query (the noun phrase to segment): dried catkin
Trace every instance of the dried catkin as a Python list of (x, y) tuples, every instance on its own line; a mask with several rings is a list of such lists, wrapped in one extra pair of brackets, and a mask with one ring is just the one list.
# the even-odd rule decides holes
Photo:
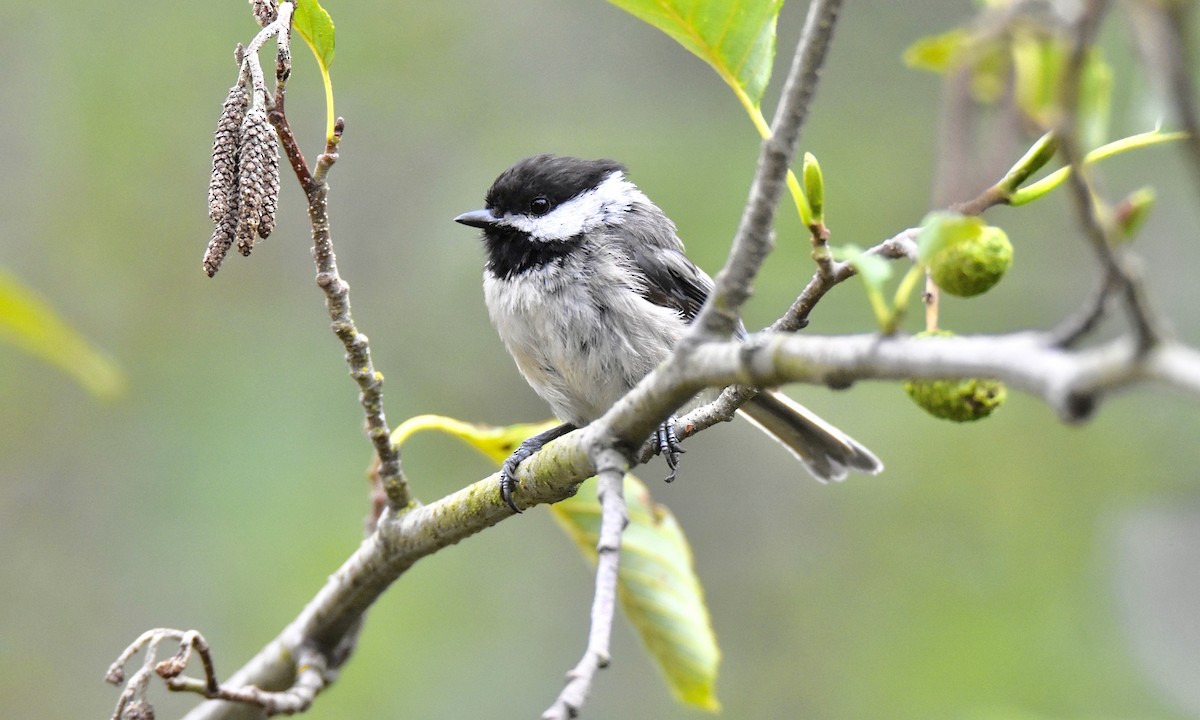
[(206, 250), (203, 261), (204, 270), (209, 277), (213, 277), (218, 270), (228, 250), (233, 243), (238, 223), (237, 215), (231, 214), (218, 222)]
[(206, 250), (203, 261), (204, 271), (211, 277), (216, 273), (234, 239), (239, 217), (238, 209), (239, 161), (242, 138), (242, 127), (250, 99), (248, 88), (239, 82), (230, 89), (219, 117), (212, 150), (212, 170), (208, 196), (210, 217), (216, 226)]
[(264, 143), (262, 159), (264, 170), (264, 191), (259, 223), (257, 229), (258, 235), (264, 239), (268, 237), (275, 227), (280, 186), (279, 153), (277, 138), (273, 128), (269, 128), (269, 140)]
[(214, 135), (212, 154), (212, 171), (209, 190), (209, 215), (213, 222), (219, 224), (225, 215), (236, 212), (237, 196), (238, 155), (241, 143), (241, 131), (246, 111), (250, 104), (250, 96), (247, 88), (239, 83), (231, 88), (224, 103)]
[(242, 128), (242, 136), (238, 170), (238, 223), (235, 237), (239, 251), (244, 255), (249, 255), (255, 242), (255, 236), (259, 234), (264, 214), (270, 213), (268, 232), (274, 223), (273, 213), (277, 202), (278, 182), (278, 150), (273, 130), (262, 108), (253, 108), (246, 115)]

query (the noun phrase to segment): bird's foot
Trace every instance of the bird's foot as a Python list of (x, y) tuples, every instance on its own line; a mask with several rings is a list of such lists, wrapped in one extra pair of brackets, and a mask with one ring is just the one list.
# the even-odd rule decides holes
[(521, 463), (539, 451), (549, 442), (576, 429), (574, 425), (564, 424), (524, 440), (517, 448), (502, 464), (500, 472), (500, 492), (502, 500), (517, 514), (521, 513), (513, 498), (513, 493), (517, 485), (516, 472)]
[(520, 445), (502, 464), (500, 472), (500, 492), (502, 500), (517, 514), (522, 513), (514, 501), (512, 495), (517, 483), (516, 478), (516, 472), (520, 463), (537, 452), (541, 446), (531, 447), (528, 440)]
[(680, 456), (686, 452), (682, 446), (679, 438), (674, 429), (676, 419), (673, 415), (657, 429), (654, 436), (654, 440), (656, 448), (656, 453), (663, 456), (671, 473), (665, 480), (668, 484), (676, 479)]

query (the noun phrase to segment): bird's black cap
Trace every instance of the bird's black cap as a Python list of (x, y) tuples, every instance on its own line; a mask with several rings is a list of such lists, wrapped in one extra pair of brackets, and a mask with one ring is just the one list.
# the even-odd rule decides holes
[(508, 212), (516, 214), (527, 213), (534, 198), (545, 197), (553, 207), (597, 186), (614, 171), (625, 171), (623, 164), (610, 160), (587, 160), (571, 157), (543, 154), (519, 161), (500, 175), (488, 191), (485, 198), (485, 205), (498, 216)]

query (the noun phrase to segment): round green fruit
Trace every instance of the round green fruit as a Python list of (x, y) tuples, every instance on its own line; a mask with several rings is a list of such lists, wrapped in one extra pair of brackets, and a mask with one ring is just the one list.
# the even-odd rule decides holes
[[(965, 422), (979, 420), (989, 415), (1006, 400), (1007, 390), (1004, 384), (998, 380), (970, 378), (951, 380), (910, 380), (904, 384), (904, 390), (916, 404), (935, 417), (956, 422)], [(936, 336), (949, 337), (954, 333), (939, 331), (918, 333), (917, 338)]]
[(971, 297), (987, 291), (998, 282), (1012, 265), (1013, 248), (1005, 232), (998, 227), (988, 226), (983, 229), (978, 237), (958, 243), (935, 254), (930, 261), (931, 279), (946, 293), (961, 297)]
[(904, 386), (905, 391), (921, 407), (935, 417), (958, 422), (976, 421), (987, 416), (1004, 402), (1008, 391), (1001, 381), (971, 378), (963, 380), (907, 381)]

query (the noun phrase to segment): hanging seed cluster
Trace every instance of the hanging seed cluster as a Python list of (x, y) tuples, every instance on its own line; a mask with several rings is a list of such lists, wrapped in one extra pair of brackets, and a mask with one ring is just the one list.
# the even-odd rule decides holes
[(277, 140), (263, 108), (250, 108), (250, 92), (242, 82), (231, 88), (223, 107), (214, 137), (209, 195), (209, 214), (215, 227), (203, 260), (204, 271), (211, 277), (216, 273), (228, 250), (236, 242), (240, 254), (249, 255), (257, 239), (267, 237), (274, 228), (279, 189), (279, 156)]

